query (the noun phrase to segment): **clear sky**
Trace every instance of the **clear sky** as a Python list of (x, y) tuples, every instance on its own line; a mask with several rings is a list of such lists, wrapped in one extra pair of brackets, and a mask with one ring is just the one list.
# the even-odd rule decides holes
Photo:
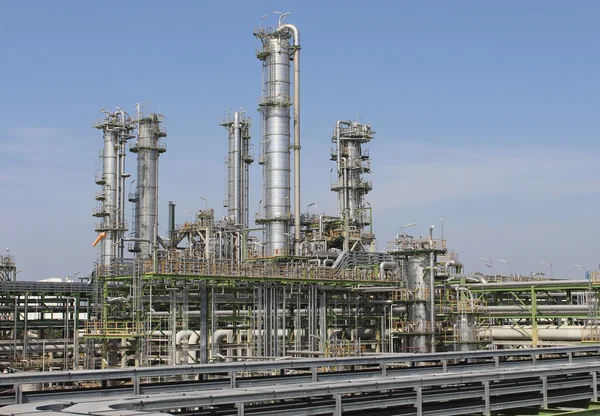
[[(240, 1), (236, 2), (164, 1), (93, 2), (87, 1), (3, 1), (0, 23), (0, 248), (9, 248), (21, 270), (20, 281), (88, 273), (98, 253), (90, 246), (94, 239), (95, 173), (103, 135), (91, 127), (101, 108), (121, 107), (133, 114), (135, 102), (153, 101), (146, 109), (164, 113), (168, 150), (160, 159), (161, 234), (165, 231), (167, 200), (177, 202), (178, 222), (185, 222), (189, 211), (204, 207), (203, 197), (223, 215), (226, 131), (218, 125), (227, 108), (245, 107), (255, 121), (253, 129), (257, 156), (260, 130), (256, 104), (261, 92), (261, 64), (254, 56), (259, 44), (251, 34), (262, 16), (275, 10), (293, 13), (287, 20), (300, 28), (302, 43), (302, 207), (316, 201), (314, 212), (335, 213), (335, 194), (329, 190), (330, 138), (336, 120), (360, 118), (378, 132), (370, 146), (374, 191), (366, 197), (374, 208), (374, 228), (381, 249), (398, 234), (401, 224), (418, 223), (410, 231), (423, 237), (431, 224), (435, 224), (437, 238), (444, 218), (444, 237), (459, 254), (469, 272), (487, 270), (480, 257), (493, 259), (494, 272), (525, 274), (548, 269), (541, 261), (553, 263), (555, 276), (582, 278), (584, 273), (574, 263), (598, 269), (600, 226), (598, 218), (600, 176), (595, 165), (599, 154), (600, 117), (599, 1), (452, 2), (364, 1)], [(252, 166), (251, 202), (255, 213), (260, 197), (260, 166)], [(129, 172), (135, 173), (135, 156), (128, 157)], [(262, 22), (275, 24), (273, 14)]]

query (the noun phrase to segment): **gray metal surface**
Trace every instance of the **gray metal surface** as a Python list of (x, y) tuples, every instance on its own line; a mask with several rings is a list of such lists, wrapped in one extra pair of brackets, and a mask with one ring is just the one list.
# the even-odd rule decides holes
[(0, 281), (0, 293), (3, 295), (21, 295), (28, 292), (30, 296), (39, 295), (58, 295), (69, 294), (67, 295), (79, 294), (92, 295), (98, 290), (97, 286), (92, 284), (75, 282), (70, 283), (56, 282), (42, 282), (20, 281)]
[(372, 140), (374, 133), (369, 125), (356, 122), (339, 120), (336, 124), (332, 140), (335, 146), (331, 155), (332, 160), (336, 161), (337, 173), (337, 183), (333, 184), (332, 189), (338, 193), (338, 215), (342, 217), (347, 216), (350, 223), (360, 229), (369, 223), (369, 217), (365, 215), (363, 198), (371, 189), (370, 182), (362, 180), (362, 174), (370, 172), (370, 165), (369, 156), (363, 152), (362, 145)]
[[(227, 376), (219, 376), (219, 371), (205, 375), (204, 380), (175, 382), (156, 384), (134, 384), (118, 388), (102, 389), (85, 389), (62, 391), (52, 391), (23, 393), (22, 399), (23, 403), (28, 403), (67, 399), (90, 400), (95, 398), (120, 397), (130, 395), (135, 389), (139, 394), (150, 395), (165, 393), (182, 393), (200, 390), (212, 390), (226, 388), (232, 385), (231, 376), (235, 374), (235, 383), (238, 388), (263, 387), (307, 383), (315, 381), (314, 375), (309, 372), (301, 373), (290, 372), (290, 374), (266, 377), (242, 375), (238, 372), (229, 372)], [(518, 361), (489, 361), (467, 364), (461, 363), (452, 365), (448, 364), (445, 369), (441, 362), (436, 362), (434, 366), (394, 366), (386, 364), (380, 364), (380, 368), (356, 371), (346, 371), (344, 367), (322, 371), (317, 371), (315, 379), (321, 382), (350, 381), (358, 379), (376, 378), (381, 376), (394, 377), (402, 376), (407, 374), (423, 376), (443, 372), (463, 373), (476, 371), (517, 368), (524, 370), (536, 364), (534, 360)], [(543, 365), (555, 365), (571, 363), (581, 364), (595, 361), (597, 357), (561, 357), (544, 361)], [(0, 406), (14, 403), (14, 397), (10, 396), (0, 397)]]
[[(588, 361), (584, 363), (528, 366), (527, 371), (517, 368), (460, 372), (440, 372), (429, 374), (406, 374), (398, 376), (383, 375), (376, 377), (364, 378), (359, 374), (351, 381), (316, 381), (272, 387), (238, 387), (234, 378), (229, 387), (219, 389), (180, 393), (161, 393), (154, 395), (135, 395), (100, 401), (72, 401), (65, 412), (79, 414), (112, 414), (116, 412), (155, 412), (194, 408), (194, 415), (221, 409), (226, 412), (233, 405), (237, 406), (236, 414), (241, 414), (255, 404), (265, 406), (251, 414), (267, 414), (271, 412), (284, 410), (294, 403), (298, 404), (293, 414), (316, 414), (331, 413), (332, 409), (339, 414), (343, 411), (375, 412), (384, 407), (393, 407), (400, 414), (431, 414), (450, 415), (467, 414), (471, 412), (488, 414), (492, 411), (529, 406), (547, 406), (554, 403), (565, 403), (576, 400), (597, 399), (597, 373), (600, 369), (600, 363)], [(18, 406), (12, 405), (0, 410), (0, 415), (11, 415), (21, 413)], [(314, 400), (318, 406), (312, 406)]]
[(234, 114), (234, 136), (232, 153), (233, 165), (233, 207), (228, 207), (235, 225), (240, 225), (241, 223), (242, 178), (242, 174), (241, 165), (242, 161), (241, 156), (241, 137), (240, 114), (236, 111)]
[(265, 255), (285, 255), (290, 254), (290, 223), (291, 219), (290, 192), (290, 54), (290, 33), (279, 31), (269, 32), (265, 30), (255, 34), (262, 40), (263, 48), (258, 55), (259, 59), (263, 60), (264, 93), (260, 103), (260, 110), (263, 116), (263, 128), (262, 149), (264, 176), (264, 194), (263, 198), (264, 214), (259, 213), (259, 220), (265, 224), (264, 243)]
[(159, 116), (152, 112), (148, 117), (144, 117), (139, 120), (139, 132), (137, 142), (130, 150), (137, 153), (137, 190), (135, 239), (141, 240), (135, 242), (135, 251), (139, 252), (141, 257), (151, 257), (156, 240), (158, 221), (158, 155), (167, 149), (158, 142), (160, 138), (166, 136), (165, 132), (161, 130)]
[(414, 330), (415, 336), (409, 339), (410, 344), (409, 347), (412, 351), (423, 353), (428, 352), (429, 348), (426, 334), (430, 331), (427, 324), (430, 305), (427, 301), (428, 286), (425, 281), (425, 276), (428, 258), (424, 256), (415, 256), (408, 259), (407, 288), (415, 293), (415, 301), (408, 308), (408, 321), (414, 325)]
[[(118, 189), (117, 166), (117, 155), (118, 135), (117, 131), (108, 127), (108, 124), (104, 131), (103, 164), (103, 174), (105, 183), (103, 187), (104, 196), (103, 207), (103, 211), (107, 216), (103, 218), (107, 228), (111, 229), (115, 227), (117, 215), (117, 193)], [(101, 242), (101, 264), (108, 265), (116, 256), (116, 246), (113, 244), (116, 237), (112, 231), (108, 231), (105, 238)]]
[[(481, 350), (465, 352), (453, 352), (416, 354), (387, 354), (357, 357), (343, 357), (293, 360), (257, 361), (237, 363), (232, 362), (226, 363), (169, 366), (154, 367), (120, 368), (97, 370), (40, 372), (32, 372), (8, 374), (0, 374), (0, 385), (9, 385), (25, 383), (50, 383), (126, 379), (133, 379), (143, 377), (155, 377), (176, 376), (240, 372), (309, 369), (324, 369), (328, 367), (349, 366), (379, 366), (397, 363), (435, 363), (456, 360), (494, 360), (498, 358), (532, 358), (533, 362), (539, 355), (565, 355), (571, 363), (574, 354), (587, 354), (595, 356), (600, 355), (600, 346), (579, 347), (560, 347), (502, 350)], [(500, 360), (495, 360), (496, 365), (500, 365)]]

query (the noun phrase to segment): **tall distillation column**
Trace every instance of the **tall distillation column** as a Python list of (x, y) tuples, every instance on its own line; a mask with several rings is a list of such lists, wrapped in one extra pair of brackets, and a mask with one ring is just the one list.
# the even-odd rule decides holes
[(251, 142), (251, 133), (250, 129), (251, 125), (251, 118), (243, 116), (243, 112), (242, 111), (240, 122), (241, 150), (242, 163), (241, 180), (241, 204), (240, 208), (241, 212), (241, 224), (243, 228), (248, 228), (250, 223), (249, 222), (249, 170), (250, 166), (254, 160)]
[(249, 173), (249, 166), (253, 160), (251, 153), (250, 138), (250, 127), (251, 121), (249, 117), (244, 117), (243, 113), (235, 112), (232, 120), (224, 120), (219, 124), (226, 128), (228, 133), (227, 181), (227, 196), (225, 205), (228, 209), (228, 216), (235, 224), (244, 228), (248, 228), (248, 224), (249, 185), (248, 181)]
[(160, 116), (151, 112), (146, 118), (140, 114), (138, 118), (138, 136), (136, 144), (130, 148), (131, 152), (137, 153), (137, 191), (134, 199), (136, 204), (135, 229), (135, 240), (134, 251), (139, 253), (140, 257), (147, 258), (152, 257), (154, 246), (157, 242), (158, 226), (158, 159), (160, 154), (166, 151), (166, 146), (158, 140), (166, 136), (166, 132), (160, 125), (161, 121)]
[[(331, 190), (338, 193), (338, 214), (345, 221), (345, 228), (354, 227), (359, 230), (370, 224), (370, 218), (365, 212), (364, 197), (372, 188), (371, 182), (362, 179), (362, 173), (370, 173), (370, 158), (368, 153), (363, 151), (362, 145), (371, 141), (375, 133), (368, 124), (340, 120), (336, 124), (332, 139), (333, 145), (330, 159), (336, 161), (337, 171), (337, 182), (331, 186)], [(346, 234), (344, 241), (344, 250), (348, 250), (349, 239)]]
[[(290, 56), (295, 55), (294, 88), (295, 121), (294, 137), (295, 171), (294, 202), (296, 213), (295, 241), (299, 244), (300, 197), (299, 164), (300, 139), (299, 134), (300, 123), (299, 116), (299, 39), (297, 27), (283, 23), (281, 17), (278, 28), (262, 27), (255, 32), (255, 36), (261, 40), (263, 48), (257, 54), (257, 58), (263, 61), (263, 76), (264, 84), (263, 95), (259, 103), (259, 110), (263, 116), (262, 158), (264, 185), (263, 189), (264, 213), (259, 212), (256, 217), (256, 222), (265, 225), (264, 238), (264, 247), (266, 255), (284, 255), (293, 254), (290, 242), (290, 229), (292, 217), (290, 199), (290, 107), (292, 103), (290, 95)], [(294, 41), (293, 46), (289, 44), (292, 37)]]
[(123, 257), (123, 248), (121, 238), (127, 229), (125, 221), (125, 181), (130, 175), (125, 172), (125, 152), (126, 140), (132, 137), (130, 133), (133, 128), (130, 119), (126, 117), (124, 111), (120, 110), (113, 113), (107, 113), (105, 120), (96, 124), (94, 127), (103, 131), (104, 139), (104, 145), (101, 155), (102, 174), (96, 177), (96, 183), (102, 186), (102, 191), (95, 194), (100, 206), (94, 210), (94, 216), (101, 218), (102, 222), (96, 224), (96, 231), (102, 234), (101, 247), (101, 257), (100, 264), (109, 265), (113, 259)]
[(407, 287), (413, 291), (414, 301), (408, 306), (408, 321), (414, 325), (414, 331), (412, 335), (409, 339), (409, 351), (415, 353), (426, 353), (430, 351), (427, 335), (431, 332), (428, 326), (428, 319), (432, 306), (428, 301), (428, 294), (429, 292), (427, 283), (425, 279), (429, 258), (425, 256), (415, 256), (408, 259)]

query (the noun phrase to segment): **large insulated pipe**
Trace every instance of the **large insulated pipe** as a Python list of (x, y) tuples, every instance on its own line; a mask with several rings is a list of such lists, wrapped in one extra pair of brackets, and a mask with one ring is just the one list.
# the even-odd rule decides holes
[[(508, 340), (515, 341), (532, 340), (533, 334), (533, 330), (531, 326), (491, 326), (493, 327), (480, 328), (479, 333), (480, 337), (490, 336), (495, 340)], [(550, 326), (546, 327), (538, 327), (537, 331), (539, 339), (543, 341), (576, 341), (581, 342), (585, 333), (586, 327), (576, 326)], [(587, 329), (593, 330), (595, 327), (587, 327)]]
[(241, 216), (241, 199), (242, 181), (241, 158), (241, 135), (240, 116), (239, 112), (234, 112), (234, 131), (232, 155), (233, 167), (233, 208), (232, 212), (233, 216), (234, 224), (238, 225), (242, 223)]
[(224, 125), (227, 129), (228, 135), (228, 143), (227, 166), (227, 199), (228, 217), (231, 218), (234, 214), (234, 203), (233, 199), (234, 195), (234, 184), (235, 180), (233, 172), (234, 168), (234, 160), (233, 153), (235, 145), (234, 142), (234, 129), (232, 125), (229, 121)]
[(292, 32), (294, 47), (294, 94), (293, 98), (294, 116), (294, 208), (294, 228), (295, 254), (300, 256), (300, 242), (301, 236), (300, 232), (301, 196), (300, 169), (300, 152), (301, 148), (300, 135), (300, 48), (301, 50), (299, 32), (296, 26), (291, 24), (285, 24), (280, 26), (279, 30), (288, 30)]
[[(537, 312), (544, 312), (549, 315), (556, 314), (589, 314), (589, 305), (559, 305), (554, 304), (550, 305), (536, 305)], [(531, 314), (531, 309), (524, 305), (504, 305), (500, 306), (488, 306), (483, 309), (490, 314), (495, 315), (514, 314), (520, 316), (524, 313)]]
[(430, 352), (435, 354), (436, 350), (436, 335), (435, 318), (436, 318), (435, 309), (435, 253), (433, 250), (433, 233), (434, 225), (431, 225), (429, 230), (430, 260), (429, 268), (430, 290), (430, 315), (431, 337), (431, 348)]
[(174, 244), (175, 218), (175, 207), (176, 205), (174, 201), (169, 201), (168, 206), (168, 230), (169, 246), (174, 249), (175, 242)]
[(463, 285), (472, 290), (481, 290), (504, 289), (508, 289), (518, 287), (550, 287), (560, 287), (564, 286), (575, 287), (583, 287), (587, 288), (589, 285), (589, 280), (558, 280), (553, 281), (533, 281), (513, 282), (491, 283), (466, 283)]

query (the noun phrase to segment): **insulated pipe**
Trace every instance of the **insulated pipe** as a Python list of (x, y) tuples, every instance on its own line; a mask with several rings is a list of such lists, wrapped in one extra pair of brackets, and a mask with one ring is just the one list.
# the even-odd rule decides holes
[(170, 248), (174, 248), (175, 244), (174, 245), (175, 217), (175, 208), (176, 204), (172, 201), (169, 201), (168, 206), (168, 232), (169, 244)]
[[(571, 287), (578, 286), (582, 286), (589, 287), (589, 280), (561, 280), (559, 281), (541, 281), (543, 282), (536, 281), (514, 282), (495, 283), (475, 284), (464, 284), (472, 290), (481, 289), (499, 289), (497, 288), (507, 289), (517, 287), (560, 287), (567, 286)], [(462, 275), (457, 278), (463, 277)]]
[[(123, 110), (119, 110), (114, 113), (121, 115), (121, 132), (122, 140), (120, 137), (117, 144), (119, 144), (118, 148), (117, 159), (119, 167), (118, 169), (119, 173), (118, 184), (119, 189), (118, 191), (117, 222), (117, 228), (123, 228), (125, 221), (125, 202), (126, 196), (125, 191), (126, 187), (125, 166), (125, 156), (126, 158), (125, 146), (127, 133), (125, 113)], [(119, 240), (118, 251), (118, 257), (124, 257), (124, 242)]]
[[(531, 326), (522, 327), (504, 326), (491, 326), (493, 327), (479, 329), (479, 336), (487, 336), (491, 335), (492, 339), (497, 340), (512, 340), (517, 341), (532, 340), (533, 331)], [(548, 327), (538, 327), (537, 331), (539, 339), (546, 341), (577, 341), (581, 342), (585, 327), (577, 326), (550, 326)]]
[[(589, 313), (589, 305), (537, 305), (536, 308), (538, 312), (552, 312), (567, 313), (580, 312)], [(508, 305), (504, 306), (488, 306), (483, 309), (492, 313), (515, 312), (527, 312), (531, 313), (530, 309), (523, 305)]]
[(294, 95), (293, 99), (294, 115), (294, 206), (294, 225), (295, 255), (300, 256), (300, 241), (301, 237), (300, 230), (300, 213), (301, 208), (300, 183), (300, 151), (301, 147), (300, 136), (300, 47), (300, 37), (299, 32), (296, 26), (291, 24), (282, 24), (278, 30), (288, 30), (292, 32), (294, 44)]
[(399, 268), (399, 264), (396, 262), (382, 262), (380, 263), (379, 272), (379, 280), (384, 280), (384, 277), (385, 269), (389, 269), (394, 268), (397, 272)]
[(328, 216), (324, 215), (320, 215), (319, 218), (319, 237), (322, 238), (323, 238), (324, 227), (324, 223), (323, 221), (324, 219), (328, 219), (339, 220), (339, 217)]
[[(197, 345), (200, 343), (200, 335), (198, 331), (193, 331), (193, 333), (188, 340), (188, 344)], [(197, 352), (199, 351), (188, 351), (188, 363), (193, 364), (198, 363), (197, 358)]]
[(460, 279), (458, 278), (464, 279), (467, 281), (480, 283), (484, 284), (488, 284), (488, 283), (487, 279), (483, 276), (479, 275), (465, 276), (467, 275), (462, 275), (460, 276), (453, 276), (447, 279), (446, 282), (447, 283), (453, 280)]
[(177, 345), (180, 345), (184, 343), (185, 340), (186, 344), (189, 338), (194, 332), (195, 331), (188, 330), (184, 330), (176, 333), (175, 340), (175, 354), (174, 365), (179, 365), (181, 360), (181, 351), (177, 350)]
[(436, 341), (435, 318), (436, 318), (435, 309), (435, 253), (433, 250), (433, 230), (434, 226), (432, 225), (429, 232), (430, 252), (430, 263), (429, 267), (430, 287), (430, 315), (431, 337), (431, 353), (436, 353), (436, 347), (435, 343)]
[(238, 225), (241, 224), (241, 190), (242, 186), (241, 165), (241, 141), (240, 120), (240, 116), (239, 112), (234, 112), (234, 137), (232, 156), (233, 160), (233, 216), (234, 224)]

